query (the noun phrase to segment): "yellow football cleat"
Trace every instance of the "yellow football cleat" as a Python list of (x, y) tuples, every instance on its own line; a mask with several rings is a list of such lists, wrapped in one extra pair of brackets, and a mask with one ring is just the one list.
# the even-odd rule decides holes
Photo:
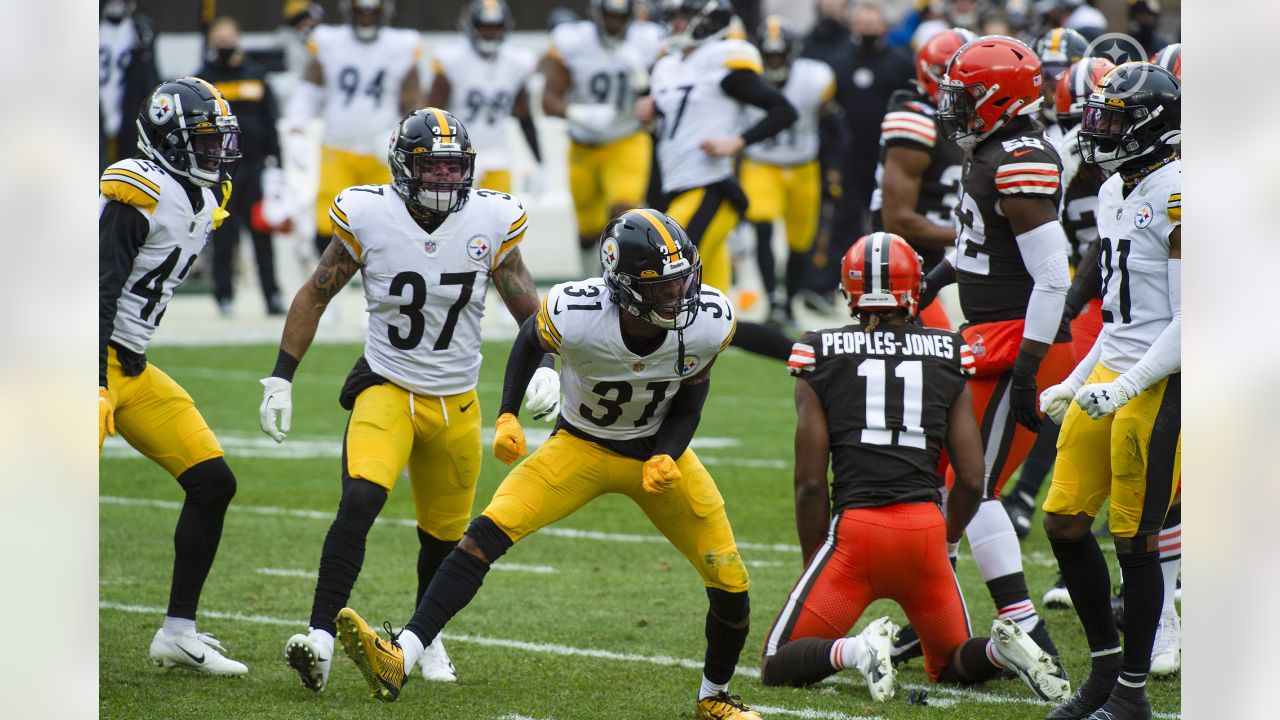
[(717, 695), (699, 700), (696, 711), (696, 717), (702, 720), (762, 720), (762, 716), (743, 702), (738, 696), (731, 696), (726, 692), (722, 692)]
[(408, 678), (404, 669), (404, 654), (387, 624), (387, 632), (392, 635), (390, 641), (385, 641), (351, 608), (343, 608), (339, 613), (336, 620), (338, 638), (341, 642), (346, 655), (355, 663), (369, 687), (373, 698), (388, 702), (395, 701)]

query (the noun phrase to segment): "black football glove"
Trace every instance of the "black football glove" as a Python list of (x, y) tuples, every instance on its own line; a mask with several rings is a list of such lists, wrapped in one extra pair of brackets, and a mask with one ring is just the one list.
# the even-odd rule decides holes
[(1013, 367), (1010, 391), (1010, 411), (1017, 422), (1033, 432), (1038, 433), (1042, 420), (1037, 410), (1038, 401), (1037, 394), (1036, 374), (1041, 360), (1025, 352), (1019, 352)]

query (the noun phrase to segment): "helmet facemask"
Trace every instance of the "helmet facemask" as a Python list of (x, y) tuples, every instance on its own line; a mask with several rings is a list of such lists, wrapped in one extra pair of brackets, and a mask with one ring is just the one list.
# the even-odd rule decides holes
[(437, 143), (434, 150), (409, 152), (395, 148), (394, 141), (390, 153), (394, 187), (398, 194), (408, 203), (422, 210), (440, 213), (454, 212), (461, 208), (468, 196), (473, 183), (474, 153), (465, 151), (459, 145), (450, 143)]
[(1157, 107), (1153, 113), (1141, 105), (1130, 108), (1110, 106), (1103, 95), (1094, 94), (1086, 104), (1081, 121), (1078, 143), (1083, 160), (1113, 171), (1131, 161), (1148, 155), (1167, 141), (1167, 137), (1144, 147), (1135, 135), (1135, 131), (1150, 122), (1154, 122), (1164, 109)]
[[(198, 187), (213, 187), (231, 178), (232, 169), (241, 156), (239, 149), (239, 128), (237, 119), (234, 115), (216, 116), (212, 123), (204, 121), (194, 128), (176, 128), (165, 135), (154, 146), (140, 141), (139, 146), (147, 157), (161, 165), (172, 174), (185, 178)], [(139, 122), (139, 139), (145, 137), (141, 122)], [(175, 104), (181, 102), (174, 97)]]
[(1039, 108), (1044, 99), (1038, 98), (1027, 105), (1021, 99), (1009, 101), (996, 120), (989, 125), (979, 111), (985, 103), (990, 102), (1000, 89), (1000, 84), (993, 84), (989, 90), (981, 83), (962, 85), (944, 78), (939, 90), (937, 116), (944, 134), (967, 152), (971, 152), (979, 142), (985, 139), (1001, 128), (1013, 117), (1034, 112)]
[(620, 291), (627, 296), (626, 301), (620, 304), (633, 315), (655, 326), (670, 330), (683, 330), (693, 323), (699, 309), (699, 297), (701, 286), (701, 265), (699, 260), (691, 264), (685, 259), (667, 266), (668, 274), (654, 277), (637, 277), (622, 273), (613, 273), (611, 288), (616, 292)]

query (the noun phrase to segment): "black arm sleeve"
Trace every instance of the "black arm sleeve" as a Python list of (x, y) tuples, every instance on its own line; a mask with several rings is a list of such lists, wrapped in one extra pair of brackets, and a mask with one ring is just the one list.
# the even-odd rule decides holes
[(98, 347), (99, 387), (107, 387), (107, 348), (113, 329), (119, 299), (124, 289), (124, 285), (132, 271), (134, 261), (146, 239), (150, 229), (148, 221), (141, 211), (129, 205), (113, 200), (104, 206), (99, 219), (100, 244), (99, 253), (99, 342)]
[(534, 122), (531, 116), (526, 115), (518, 118), (521, 129), (532, 155), (537, 162), (542, 163), (539, 143)]
[(506, 364), (500, 414), (509, 413), (518, 416), (520, 405), (532, 376), (539, 367), (545, 364), (545, 353), (538, 340), (536, 322), (537, 314), (527, 317), (514, 341)]
[(278, 104), (269, 84), (264, 77), (263, 81), (265, 90), (262, 105), (262, 112), (265, 129), (265, 156), (276, 158), (278, 166), (281, 153), (277, 125), (279, 118), (279, 109)]
[(734, 99), (766, 110), (766, 116), (752, 127), (740, 134), (747, 145), (755, 143), (773, 136), (792, 125), (798, 117), (797, 111), (777, 88), (765, 81), (762, 76), (749, 70), (733, 70), (721, 82), (720, 87), (726, 94)]
[(825, 169), (841, 169), (851, 149), (852, 137), (842, 109), (832, 102), (830, 111), (821, 113), (819, 119), (820, 155), (820, 166)]
[(701, 382), (681, 385), (664, 420), (655, 437), (654, 455), (666, 454), (677, 460), (687, 448), (692, 439), (700, 420), (702, 410), (710, 389), (710, 378)]

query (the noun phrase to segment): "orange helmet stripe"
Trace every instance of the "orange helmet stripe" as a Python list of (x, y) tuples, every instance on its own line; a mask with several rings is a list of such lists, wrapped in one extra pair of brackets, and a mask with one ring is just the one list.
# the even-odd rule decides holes
[(644, 209), (635, 209), (634, 212), (647, 220), (657, 231), (663, 240), (667, 250), (669, 259), (674, 258), (680, 255), (679, 250), (675, 242), (670, 233), (663, 224), (650, 210)]

